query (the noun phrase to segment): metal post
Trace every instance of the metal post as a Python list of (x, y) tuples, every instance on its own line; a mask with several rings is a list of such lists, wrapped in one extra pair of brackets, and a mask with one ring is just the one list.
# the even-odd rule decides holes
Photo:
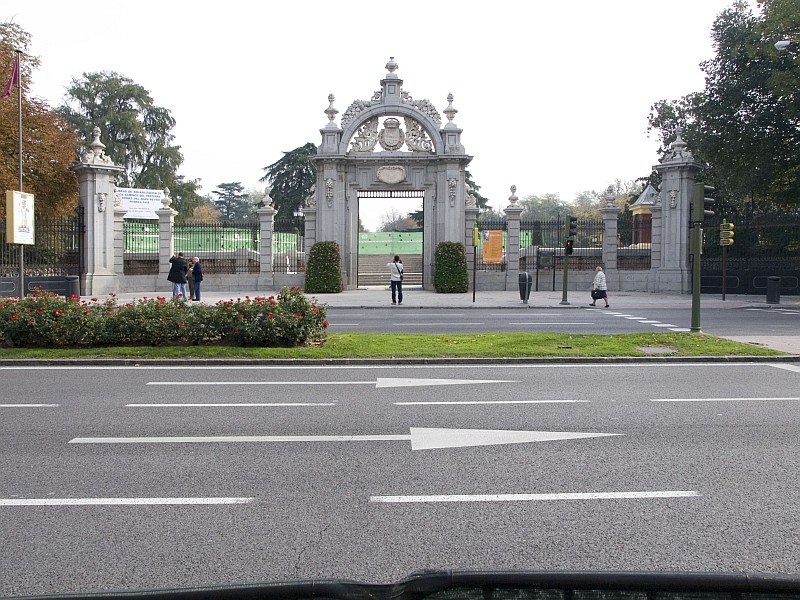
[[(18, 175), (19, 191), (23, 193), (23, 143), (22, 120), (22, 87), (21, 76), (22, 72), (21, 65), (21, 60), (22, 50), (16, 49), (16, 66), (18, 101), (18, 153)], [(19, 252), (19, 278), (20, 298), (25, 298), (24, 279), (24, 244), (18, 244)]]
[(692, 308), (690, 332), (701, 332), (700, 323), (700, 308), (701, 268), (702, 228), (700, 222), (694, 222), (691, 231), (691, 252), (693, 257), (692, 272)]
[(722, 301), (726, 301), (726, 274), (727, 252), (727, 246), (722, 246)]
[(563, 280), (562, 285), (562, 299), (560, 304), (564, 305), (568, 305), (567, 297), (568, 293), (567, 290), (568, 284), (569, 256), (564, 248)]

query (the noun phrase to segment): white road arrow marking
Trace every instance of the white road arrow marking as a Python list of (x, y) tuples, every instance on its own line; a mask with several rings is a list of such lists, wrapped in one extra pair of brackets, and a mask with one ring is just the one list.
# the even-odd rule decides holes
[(496, 383), (516, 383), (516, 381), (504, 380), (478, 380), (456, 379), (425, 379), (403, 378), (378, 378), (376, 384), (376, 388), (409, 387), (438, 386), (453, 385), (487, 384)]
[(176, 386), (195, 385), (200, 386), (251, 385), (276, 386), (331, 385), (373, 385), (377, 388), (412, 387), (483, 384), (498, 383), (517, 383), (513, 380), (487, 380), (453, 379), (385, 378), (378, 378), (374, 381), (151, 381), (146, 385), (161, 386)]
[(68, 443), (75, 444), (137, 444), (160, 443), (209, 443), (328, 442), (395, 441), (410, 441), (413, 450), (511, 444), (618, 436), (624, 434), (604, 433), (530, 431), (499, 430), (422, 428), (412, 428), (409, 434), (363, 435), (233, 436), (187, 436), (165, 437), (118, 437), (74, 438)]

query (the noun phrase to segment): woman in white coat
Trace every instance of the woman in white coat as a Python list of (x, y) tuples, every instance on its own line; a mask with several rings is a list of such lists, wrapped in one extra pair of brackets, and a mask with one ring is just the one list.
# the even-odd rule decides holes
[[(607, 292), (607, 284), (605, 275), (601, 266), (596, 266), (596, 274), (592, 284), (593, 292), (592, 296), (593, 301), (589, 306), (596, 306), (596, 300), (601, 297), (605, 302), (605, 308), (609, 307)], [(598, 293), (593, 293), (596, 289)]]

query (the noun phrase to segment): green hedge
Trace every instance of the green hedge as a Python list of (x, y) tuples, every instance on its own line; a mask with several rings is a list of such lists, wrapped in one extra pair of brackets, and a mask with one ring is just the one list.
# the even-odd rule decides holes
[(322, 241), (314, 244), (310, 251), (306, 267), (305, 280), (305, 290), (309, 293), (339, 293), (343, 289), (341, 273), (341, 256), (339, 244), (334, 241)]
[(442, 242), (437, 245), (435, 253), (435, 263), (434, 286), (437, 293), (466, 293), (469, 288), (469, 282), (466, 257), (464, 244), (459, 242)]
[(221, 301), (212, 306), (201, 303), (188, 303), (180, 299), (147, 298), (120, 305), (114, 298), (102, 302), (81, 300), (76, 296), (65, 298), (49, 292), (39, 291), (24, 298), (0, 299), (0, 341), (8, 346), (33, 347), (62, 347), (211, 344), (275, 347), (293, 347), (305, 345), (324, 338), (327, 326), (326, 307), (305, 296), (301, 288), (284, 288), (276, 296)]

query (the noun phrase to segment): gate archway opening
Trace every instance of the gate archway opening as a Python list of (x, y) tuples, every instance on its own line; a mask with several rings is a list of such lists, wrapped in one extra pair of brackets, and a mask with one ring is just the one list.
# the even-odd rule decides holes
[[(357, 192), (359, 223), (366, 226), (369, 231), (359, 230), (358, 249), (358, 275), (357, 284), (359, 288), (386, 287), (389, 283), (389, 272), (386, 266), (396, 255), (400, 257), (404, 267), (404, 287), (417, 287), (422, 285), (424, 233), (421, 217), (424, 212), (424, 190), (391, 190), (385, 191), (363, 190)], [(415, 214), (420, 216), (420, 222), (413, 218)]]

